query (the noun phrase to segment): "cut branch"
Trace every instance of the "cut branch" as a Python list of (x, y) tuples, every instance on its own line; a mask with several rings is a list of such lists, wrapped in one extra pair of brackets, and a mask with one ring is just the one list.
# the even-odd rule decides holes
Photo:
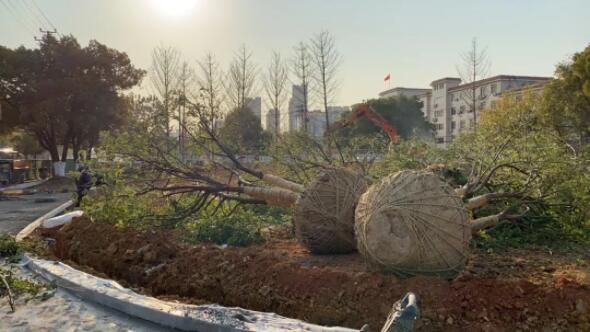
[(505, 210), (497, 214), (492, 215), (488, 216), (482, 217), (472, 220), (471, 225), (472, 233), (476, 233), (480, 231), (498, 226), (502, 221), (511, 221), (519, 219), (523, 217), (530, 209), (528, 206), (523, 213), (519, 214), (508, 214), (508, 209)]

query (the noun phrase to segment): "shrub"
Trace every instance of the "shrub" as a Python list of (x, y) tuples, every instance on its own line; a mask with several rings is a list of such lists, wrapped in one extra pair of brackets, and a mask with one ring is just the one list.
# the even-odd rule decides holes
[(0, 257), (13, 257), (20, 253), (21, 252), (21, 248), (12, 236), (8, 234), (2, 233), (0, 233)]
[(260, 243), (264, 241), (261, 230), (265, 223), (268, 223), (268, 217), (258, 215), (251, 211), (246, 210), (237, 211), (229, 216), (212, 216), (204, 218), (200, 218), (188, 223), (186, 227), (190, 234), (188, 240), (192, 242), (200, 242), (221, 244), (225, 244), (233, 246), (245, 246)]

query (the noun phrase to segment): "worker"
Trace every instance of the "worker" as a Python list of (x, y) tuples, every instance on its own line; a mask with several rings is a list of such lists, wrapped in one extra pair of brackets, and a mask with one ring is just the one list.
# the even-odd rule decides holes
[(77, 170), (81, 173), (79, 177), (76, 182), (77, 188), (77, 200), (76, 207), (79, 207), (83, 198), (92, 186), (92, 177), (88, 169), (88, 167), (84, 166), (80, 166)]

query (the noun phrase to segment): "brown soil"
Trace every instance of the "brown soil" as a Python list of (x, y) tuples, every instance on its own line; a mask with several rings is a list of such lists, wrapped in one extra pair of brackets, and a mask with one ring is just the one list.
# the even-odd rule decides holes
[(400, 279), (366, 271), (362, 260), (359, 255), (314, 256), (293, 240), (283, 240), (245, 248), (222, 248), (211, 245), (187, 246), (175, 241), (174, 233), (158, 232), (141, 233), (96, 223), (80, 218), (58, 230), (44, 231), (42, 235), (57, 239), (53, 252), (57, 257), (94, 273), (116, 279), (126, 285), (157, 297), (195, 303), (215, 303), (262, 311), (269, 311), (323, 325), (335, 325), (359, 328), (367, 322), (373, 331), (380, 329), (393, 303), (409, 291), (416, 293), (422, 313), (417, 331), (590, 331), (590, 277), (587, 256), (558, 255), (546, 252), (515, 250), (498, 253), (475, 251), (465, 272), (453, 281), (430, 277), (419, 277)]

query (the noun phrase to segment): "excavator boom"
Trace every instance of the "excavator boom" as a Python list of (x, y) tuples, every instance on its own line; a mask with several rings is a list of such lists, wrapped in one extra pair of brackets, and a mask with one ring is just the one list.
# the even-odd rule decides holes
[(372, 123), (380, 128), (386, 132), (390, 139), (392, 143), (397, 144), (398, 142), (398, 137), (396, 129), (384, 118), (378, 113), (371, 108), (366, 104), (361, 104), (346, 118), (334, 124), (331, 129), (334, 130), (343, 128), (354, 123), (363, 117), (367, 117)]

